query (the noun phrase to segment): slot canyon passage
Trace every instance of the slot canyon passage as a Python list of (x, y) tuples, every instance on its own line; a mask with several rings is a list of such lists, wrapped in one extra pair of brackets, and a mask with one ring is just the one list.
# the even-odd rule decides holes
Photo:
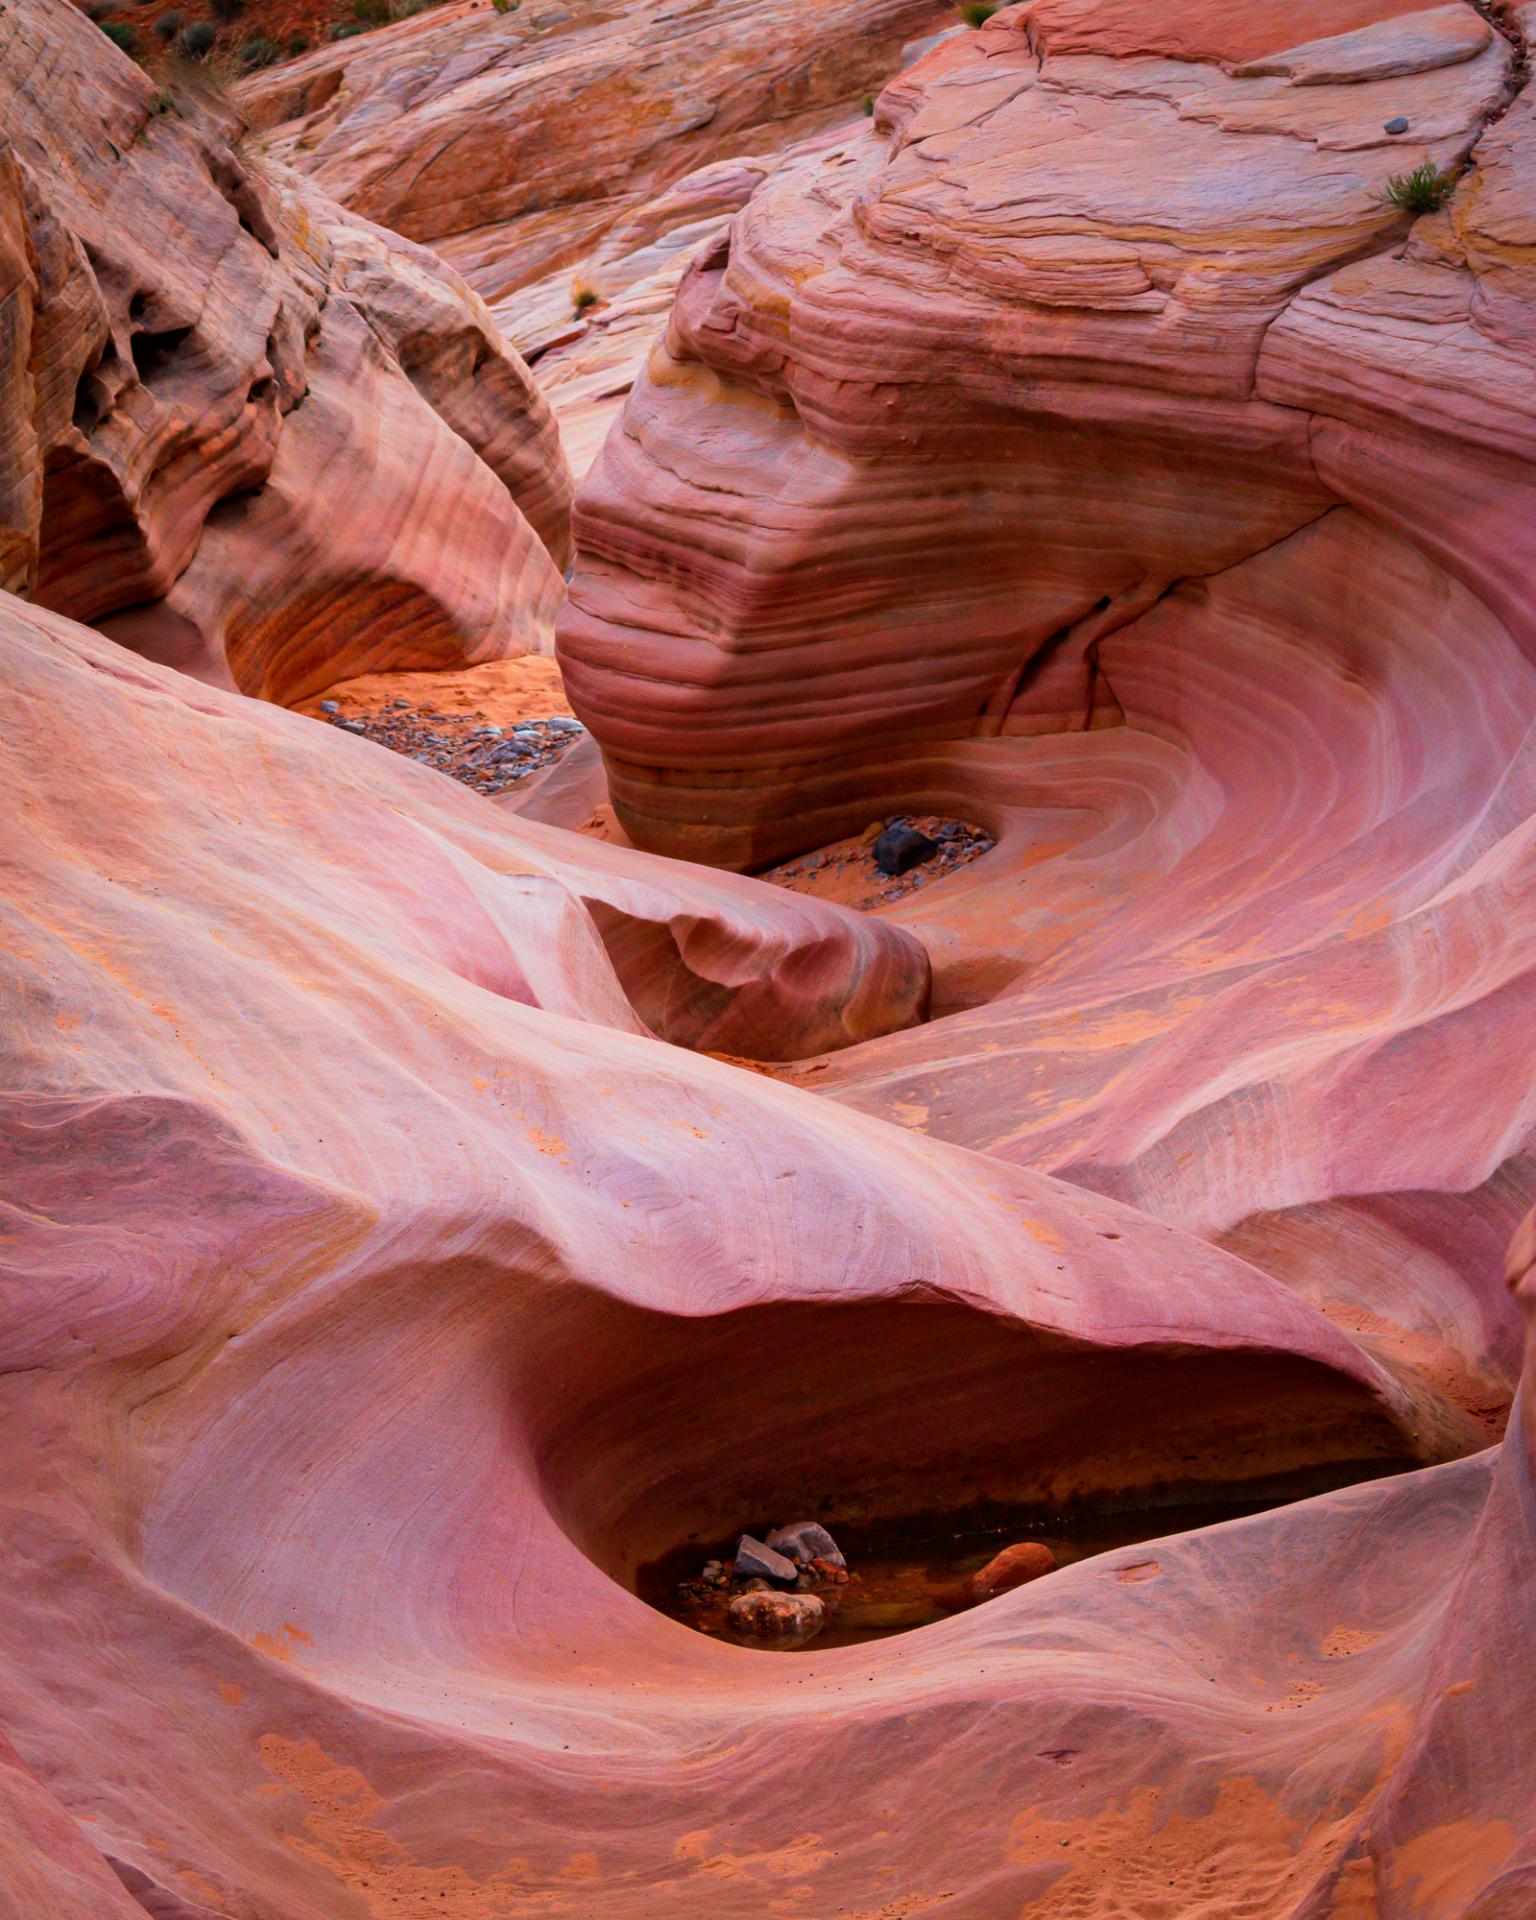
[[(0, 1920), (1532, 1920), (1536, 1913), (1536, 1404), (1528, 1368), (1536, 1259), (1536, 356), (1536, 6), (1402, 0), (1034, 0), (957, 15), (919, 0), (470, 0), (394, 9), (0, 0), (0, 993)], [(782, 1651), (695, 1629), (668, 1595), (739, 1541), (800, 1520), (829, 1526), (868, 1594), (894, 1541), (1057, 1542), (1038, 1578)]]

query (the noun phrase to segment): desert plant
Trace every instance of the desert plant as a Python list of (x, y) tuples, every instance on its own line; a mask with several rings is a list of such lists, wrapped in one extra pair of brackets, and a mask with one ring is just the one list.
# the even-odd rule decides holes
[(389, 9), (388, 0), (352, 0), (351, 10), (355, 20), (367, 26), (375, 26), (385, 23), (389, 17)]
[(182, 32), (177, 43), (178, 50), (188, 58), (202, 60), (213, 50), (217, 36), (216, 27), (209, 21), (197, 21), (188, 25)]
[(985, 24), (999, 8), (995, 0), (968, 0), (968, 4), (962, 5), (959, 9), (961, 19), (971, 28), (978, 28)]
[(244, 11), (246, 0), (210, 0), (211, 9), (215, 17), (226, 24), (233, 21)]
[(364, 32), (364, 28), (360, 25), (355, 23), (344, 23), (331, 27), (329, 38), (333, 41), (338, 41), (357, 36)]
[(1455, 186), (1454, 175), (1440, 170), (1431, 160), (1425, 160), (1409, 171), (1389, 176), (1383, 197), (1385, 201), (1403, 211), (1417, 215), (1439, 210), (1450, 198)]
[(135, 31), (125, 24), (116, 22), (106, 22), (100, 27), (104, 34), (123, 52), (130, 57), (135, 57), (138, 43)]
[(294, 32), (289, 35), (285, 43), (284, 52), (289, 57), (296, 57), (309, 49), (310, 43), (306, 35), (300, 32)]
[(235, 57), (240, 66), (248, 70), (253, 70), (273, 64), (280, 56), (280, 47), (270, 36), (263, 34), (248, 37), (236, 50)]
[(875, 109), (875, 99), (873, 95), (866, 94), (863, 98), (862, 109), (865, 115), (873, 116)]
[(573, 313), (579, 317), (600, 303), (601, 297), (596, 288), (579, 277), (572, 284), (572, 299)]
[(186, 24), (184, 16), (178, 11), (173, 10), (161, 15), (153, 24), (153, 30), (157, 37), (167, 44), (175, 40), (183, 30)]
[(499, 14), (506, 14), (517, 10), (520, 0), (492, 0), (493, 9)]

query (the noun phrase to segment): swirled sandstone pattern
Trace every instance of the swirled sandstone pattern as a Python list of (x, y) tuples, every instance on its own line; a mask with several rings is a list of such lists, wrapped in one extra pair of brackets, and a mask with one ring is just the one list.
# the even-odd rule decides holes
[[(1054, 1499), (1460, 1453), (1470, 1433), (1434, 1367), (1381, 1358), (1293, 1288), (1133, 1208), (660, 1042), (670, 1009), (639, 1015), (603, 915), (699, 931), (643, 977), (693, 1028), (724, 934), (743, 1020), (734, 1042), (911, 1018), (915, 948), (879, 923), (531, 825), (384, 750), (144, 662), (56, 616), (0, 601), (5, 805), (27, 831), (6, 848), (7, 1074), (0, 1686), (22, 1769), (0, 1768), (0, 1814), (30, 1838), (8, 1888), (18, 1920), (123, 1910), (93, 1859), (151, 1914), (335, 1920), (747, 1914), (782, 1896), (815, 1910), (1095, 1913), (1294, 1912), (1343, 1874), (1439, 1875), (1441, 1828), (1459, 1821), (1458, 1886), (1508, 1874), (1530, 1840), (1519, 1731), (1491, 1746), (1487, 1717), (1528, 1674), (1512, 1583), (1531, 1553), (1529, 1416), (1492, 1479), (1486, 1454), (1087, 1564), (908, 1639), (780, 1661), (712, 1643), (651, 1611), (628, 1589), (635, 1565), (675, 1539), (826, 1486), (869, 1515), (991, 1495)], [(1425, 1740), (1459, 1758), (1453, 1786), (1416, 1759)], [(1404, 1900), (1384, 1914), (1463, 1912)]]
[[(1300, 46), (1293, 12), (1036, 3), (938, 49), (882, 99), (880, 133), (807, 175), (770, 181), (684, 286), (669, 336), (595, 471), (583, 504), (584, 555), (562, 641), (571, 696), (603, 743), (618, 814), (635, 840), (745, 865), (841, 835), (898, 806), (980, 819), (1000, 840), (988, 859), (887, 913), (933, 954), (935, 1023), (793, 1073), (861, 1109), (1127, 1200), (1287, 1277), (1393, 1365), (1412, 1349), (1474, 1419), (1499, 1407), (1516, 1363), (1509, 1318), (1489, 1282), (1497, 1251), (1536, 1194), (1526, 1045), (1536, 626), (1534, 115), (1519, 45), (1468, 8), (1312, 7)], [(1408, 224), (1381, 197), (1386, 172), (1419, 155), (1471, 162), (1446, 210)], [(1414, 146), (1383, 130), (1402, 112)]]
[[(891, 803), (982, 819), (996, 850), (873, 918), (526, 820), (376, 746), (145, 660), (49, 609), (0, 595), (0, 977), (7, 1062), (0, 1104), (0, 1905), (23, 1920), (753, 1920), (776, 1913), (881, 1920), (1524, 1920), (1536, 1905), (1536, 1433), (1530, 1223), (1502, 1250), (1531, 1200), (1532, 850), (1530, 112), (1512, 91), (1515, 47), (1458, 9), (1055, 0), (946, 46), (891, 94), (858, 149), (774, 176), (686, 286), (671, 337), (599, 470), (569, 654), (634, 832), (743, 863), (863, 824)], [(833, 1499), (851, 1517), (1313, 1483), (1360, 1482), (1253, 1518), (1099, 1555), (914, 1635), (774, 1657), (692, 1634), (636, 1597), (636, 1565), (682, 1540)], [(1474, 154), (1451, 209), (1407, 231), (1377, 204), (1384, 88), (1440, 158)], [(0, 483), (25, 505), (50, 352), (1, 329)], [(372, 338), (403, 356), (411, 306), (383, 265)], [(370, 234), (336, 250), (354, 287), (393, 246)], [(373, 405), (349, 428), (337, 388), (334, 459), (363, 459)], [(434, 418), (473, 395), (420, 369)], [(4, 256), (37, 278), (12, 197)], [(240, 552), (197, 543), (210, 595)], [(1243, 171), (1256, 150), (1274, 164), (1275, 210)], [(30, 579), (33, 511), (4, 550)]]
[(0, 0), (0, 289), (6, 318), (0, 341), (0, 581), (202, 678), (286, 701), (370, 668), (450, 666), (548, 647), (568, 548), (569, 481), (549, 411), (479, 300), (431, 254), (369, 226), (245, 151), (236, 122), (184, 82), (161, 92), (66, 0)]
[[(869, 801), (827, 803), (864, 748), (875, 766), (892, 743), (1114, 725), (1125, 710), (1099, 661), (1110, 633), (1134, 650), (1134, 624), (1179, 582), (1213, 579), (1347, 503), (1427, 558), (1515, 631), (1529, 612), (1507, 604), (1527, 558), (1530, 377), (1523, 259), (1525, 99), (1483, 139), (1512, 92), (1516, 49), (1468, 6), (1313, 5), (1300, 48), (1293, 9), (1082, 7), (1037, 0), (943, 44), (884, 93), (874, 127), (815, 168), (772, 178), (684, 283), (668, 334), (583, 495), (583, 549), (561, 647), (573, 699), (603, 740), (621, 817), (643, 842), (739, 865), (758, 865), (868, 817)], [(1410, 225), (1383, 193), (1389, 171), (1421, 156), (1446, 168), (1478, 150), (1448, 212)]]

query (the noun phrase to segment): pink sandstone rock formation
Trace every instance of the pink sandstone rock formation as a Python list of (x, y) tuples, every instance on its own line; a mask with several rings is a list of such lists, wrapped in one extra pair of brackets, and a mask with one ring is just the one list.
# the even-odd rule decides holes
[[(1096, 38), (1069, 8), (1040, 0), (944, 43), (883, 94), (876, 126), (806, 171), (773, 178), (687, 278), (661, 352), (606, 449), (582, 502), (584, 556), (564, 625), (563, 660), (574, 700), (602, 737), (621, 817), (645, 843), (753, 866), (865, 821), (891, 744), (1113, 725), (1124, 715), (1103, 650), (1136, 648), (1135, 624), (1183, 581), (1214, 579), (1346, 506), (1513, 625), (1497, 573), (1522, 563), (1531, 378), (1521, 347), (1523, 269), (1499, 229), (1520, 230), (1525, 103), (1482, 137), (1511, 94), (1515, 48), (1461, 1), (1401, 24), (1391, 6), (1368, 28), (1361, 5), (1308, 10), (1312, 46), (1260, 61), (1250, 8), (1190, 10), (1218, 39), (1207, 59), (1114, 53), (1114, 20), (1167, 18), (1169, 8), (1111, 7)], [(1476, 150), (1473, 167), (1446, 213), (1413, 224), (1383, 197), (1389, 173), (1424, 156), (1446, 168)], [(1401, 570), (1390, 545), (1375, 558), (1388, 596)], [(1426, 381), (1423, 350), (1434, 344), (1445, 375)], [(855, 800), (861, 747), (876, 770)], [(1217, 59), (1228, 16), (1246, 22)]]
[[(908, 57), (910, 35), (953, 20), (934, 0), (881, 0), (876, 6), (788, 0), (727, 6), (629, 5), (619, 13), (576, 0), (569, 6), (531, 6), (498, 15), (481, 4), (447, 6), (246, 79), (235, 90), (265, 146), (357, 209), (438, 247), (491, 302), (504, 333), (536, 366), (575, 472), (585, 472), (658, 334), (690, 254), (717, 234), (786, 154), (802, 156), (862, 115), (862, 104)], [(597, 304), (577, 310), (575, 291)]]
[[(156, 604), (200, 633), (295, 580), (325, 580), (333, 626), (297, 590), (257, 643), (221, 631), (178, 657), (217, 679), (222, 645), (246, 685), (300, 697), (390, 660), (392, 567), (433, 569), (455, 608), (483, 607), (499, 565), (473, 493), (406, 557), (321, 521), (324, 474), (382, 499), (471, 449), (537, 520), (548, 424), (444, 272), (264, 171), (280, 258), (227, 231), (228, 311), (195, 235), (150, 252), (204, 270), (211, 335), (184, 410), (120, 367), (109, 431), (55, 439), (108, 206), (199, 207), (208, 120), (121, 130), (133, 75), (52, 0), (0, 0), (0, 84), (34, 116), (0, 191), (0, 1911), (6, 1920), (1527, 1920), (1536, 1911), (1531, 115), (1516, 44), (1463, 7), (1049, 0), (941, 46), (885, 96), (875, 130), (779, 166), (685, 284), (581, 513), (585, 541), (564, 647), (626, 824), (650, 845), (745, 867), (904, 810), (977, 820), (996, 846), (880, 913), (866, 914), (552, 824), (577, 818), (598, 770), (564, 766), (525, 813), (144, 649), (127, 602), (66, 618), (70, 597), (169, 570)], [(1333, 1486), (1277, 1509), (1099, 1554), (914, 1634), (767, 1654), (692, 1633), (638, 1597), (642, 1565), (756, 1516), (957, 1514)], [(251, 439), (230, 344), (259, 301), (324, 286), (248, 537), (202, 502)], [(137, 534), (64, 545), (41, 466), (111, 473)], [(1472, 162), (1447, 210), (1412, 224), (1379, 204), (1380, 181), (1424, 152)], [(106, 102), (102, 141), (35, 117), (57, 75)]]
[(582, 0), (551, 7), (532, 0), (500, 14), (470, 0), (328, 47), (242, 83), (238, 101), (269, 152), (293, 164), (353, 210), (438, 249), (493, 304), (558, 268), (567, 280), (601, 236), (626, 223), (670, 225), (667, 189), (704, 164), (786, 145), (825, 126), (894, 72), (903, 43), (941, 15), (935, 0), (691, 0), (635, 0), (620, 11)]
[[(734, 983), (770, 1027), (823, 1022), (908, 963), (900, 934), (827, 907), (529, 826), (383, 750), (145, 663), (56, 616), (3, 603), (6, 813), (29, 824), (5, 856), (12, 1091), (6, 1096), (5, 1579), (0, 1584), (0, 1675), (24, 1818), (56, 1834), (40, 1893), (13, 1875), (19, 1920), (57, 1915), (56, 1879), (95, 1852), (158, 1915), (744, 1914), (789, 1893), (812, 1912), (952, 1904), (992, 1920), (1063, 1886), (1081, 1911), (1177, 1915), (1192, 1886), (1232, 1897), (1259, 1879), (1301, 1894), (1371, 1859), (1386, 1806), (1397, 1872), (1439, 1873), (1438, 1827), (1469, 1823), (1457, 1873), (1482, 1885), (1527, 1844), (1517, 1736), (1504, 1773), (1480, 1762), (1492, 1660), (1503, 1704), (1522, 1672), (1512, 1603), (1467, 1616), (1461, 1578), (1512, 1579), (1529, 1547), (1529, 1429), (1516, 1423), (1499, 1476), (1484, 1455), (1081, 1565), (915, 1637), (792, 1659), (717, 1646), (653, 1612), (626, 1589), (636, 1564), (676, 1538), (829, 1485), (865, 1514), (992, 1493), (1052, 1497), (1460, 1451), (1468, 1443), (1433, 1369), (1389, 1368), (1297, 1290), (1134, 1209), (650, 1038), (591, 903), (647, 919), (673, 887), (672, 923), (734, 925)], [(1094, 1905), (1130, 1854), (1163, 1905)], [(1414, 1771), (1418, 1741), (1467, 1746), (1452, 1789)], [(743, 1400), (744, 1365), (779, 1390)], [(891, 995), (864, 1023), (911, 1017)]]
[[(1517, 1364), (1511, 1323), (1487, 1280), (1533, 1189), (1524, 1063), (1530, 943), (1523, 912), (1534, 678), (1532, 435), (1529, 98), (1510, 99), (1517, 49), (1466, 7), (1363, 23), (1357, 6), (1296, 51), (1258, 45), (1250, 9), (1221, 61), (1074, 50), (1086, 17), (1043, 1), (938, 49), (881, 102), (887, 136), (763, 190), (685, 286), (668, 340), (591, 478), (563, 647), (568, 691), (601, 740), (621, 821), (638, 842), (746, 864), (842, 835), (897, 807), (977, 819), (1000, 839), (996, 853), (887, 914), (928, 946), (939, 1022), (792, 1075), (863, 1110), (1116, 1196), (1228, 1246), (1304, 1290), (1394, 1366), (1412, 1349), (1474, 1422), (1497, 1412)], [(1446, 211), (1410, 224), (1379, 197), (1387, 171), (1423, 153), (1472, 161)], [(1100, 34), (1171, 33), (1168, 9), (1095, 12)], [(1381, 130), (1399, 107), (1434, 135), (1405, 150)], [(1179, 33), (1221, 33), (1239, 14), (1192, 8)]]
[(7, 6), (0, 74), (0, 280), (8, 316), (0, 357), (0, 580), (45, 604), (108, 629), (130, 646), (210, 680), (285, 701), (372, 667), (443, 666), (547, 647), (568, 549), (568, 480), (549, 412), (482, 305), (433, 255), (372, 228), (248, 153), (234, 120), (187, 81), (161, 92), (65, 0)]

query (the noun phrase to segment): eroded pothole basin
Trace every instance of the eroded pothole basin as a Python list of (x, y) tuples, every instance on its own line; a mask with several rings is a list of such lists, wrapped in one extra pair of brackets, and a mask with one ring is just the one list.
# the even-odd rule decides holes
[(677, 1585), (712, 1557), (733, 1557), (739, 1534), (806, 1519), (831, 1528), (863, 1590), (811, 1644), (813, 1651), (924, 1624), (949, 1611), (948, 1591), (1011, 1539), (1049, 1540), (1062, 1563), (1413, 1466), (1397, 1422), (1359, 1380), (1297, 1355), (1260, 1349), (1102, 1346), (1045, 1335), (1006, 1317), (934, 1297), (774, 1303), (696, 1318), (652, 1313), (600, 1295), (553, 1296), (522, 1403), (548, 1506), (572, 1540), (617, 1583), (678, 1618)]

